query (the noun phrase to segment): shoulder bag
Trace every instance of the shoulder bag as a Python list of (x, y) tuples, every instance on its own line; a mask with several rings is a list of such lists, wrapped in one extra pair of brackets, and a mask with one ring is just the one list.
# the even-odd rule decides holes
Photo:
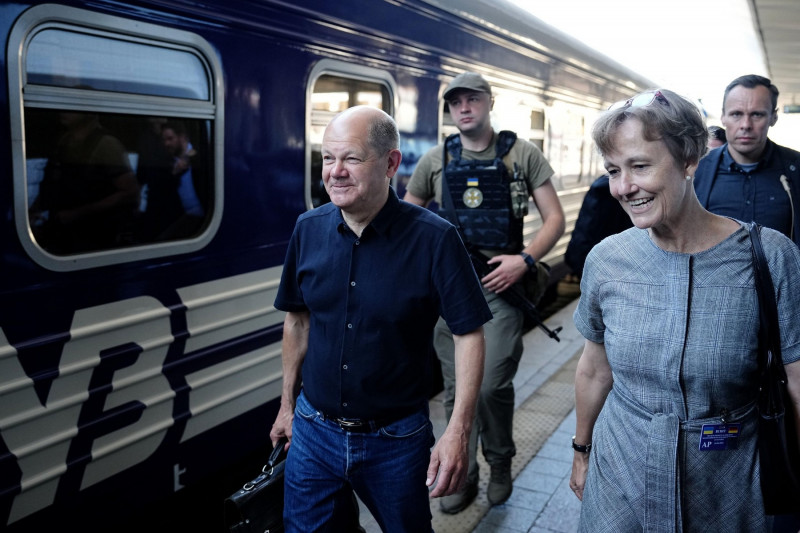
[(760, 238), (760, 227), (754, 223), (750, 225), (750, 233), (754, 263), (756, 288), (758, 293), (760, 317), (759, 344), (758, 442), (760, 466), (760, 480), (765, 510), (767, 515), (787, 514), (800, 512), (800, 449), (798, 443), (795, 412), (788, 392), (787, 377), (782, 359), (779, 323), (773, 284)]

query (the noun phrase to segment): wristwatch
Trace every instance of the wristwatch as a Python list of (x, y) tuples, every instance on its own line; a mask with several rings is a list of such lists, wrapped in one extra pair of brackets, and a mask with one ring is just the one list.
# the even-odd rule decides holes
[(588, 453), (591, 451), (592, 445), (593, 444), (589, 443), (585, 445), (576, 444), (575, 441), (575, 436), (573, 436), (572, 439), (572, 448), (576, 451), (583, 453)]
[(536, 261), (534, 260), (532, 256), (524, 252), (520, 252), (520, 254), (523, 258), (529, 270), (532, 270), (535, 266)]

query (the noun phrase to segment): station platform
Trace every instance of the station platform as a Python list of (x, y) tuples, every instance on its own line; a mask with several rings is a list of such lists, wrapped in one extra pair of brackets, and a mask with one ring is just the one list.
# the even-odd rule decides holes
[[(559, 333), (560, 343), (550, 338), (538, 327), (523, 336), (524, 351), (515, 380), (516, 406), (514, 421), (514, 438), (518, 453), (512, 460), (513, 493), (508, 501), (498, 506), (491, 506), (486, 499), (489, 469), (479, 449), (478, 458), (481, 473), (478, 496), (468, 508), (454, 516), (440, 512), (439, 499), (431, 500), (430, 506), (433, 517), (433, 528), (436, 533), (575, 533), (581, 504), (568, 487), (573, 454), (570, 444), (575, 426), (574, 399), (574, 373), (584, 342), (573, 323), (572, 316), (577, 303), (577, 287), (561, 282), (558, 291), (560, 295), (575, 290), (572, 301), (544, 321), (549, 329), (563, 327)], [(431, 400), (431, 417), (437, 437), (441, 435), (446, 424), (442, 398), (441, 393)], [(380, 528), (365, 506), (361, 503), (361, 523), (367, 533), (381, 533)]]

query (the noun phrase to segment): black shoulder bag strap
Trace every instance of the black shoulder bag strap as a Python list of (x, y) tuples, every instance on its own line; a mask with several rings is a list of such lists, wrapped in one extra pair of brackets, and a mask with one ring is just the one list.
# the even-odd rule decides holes
[[(752, 222), (749, 228), (754, 262), (756, 287), (759, 301), (760, 321), (759, 342), (764, 348), (759, 355), (759, 366), (762, 373), (767, 372), (772, 373), (778, 378), (784, 381), (787, 380), (782, 360), (780, 333), (778, 319), (777, 306), (774, 295), (774, 287), (760, 237), (760, 226)], [(781, 412), (784, 407), (780, 406)]]
[(788, 394), (787, 377), (782, 359), (780, 333), (774, 287), (760, 237), (760, 227), (752, 222), (749, 229), (751, 239), (756, 289), (758, 294), (760, 323), (759, 334), (759, 390), (757, 402), (759, 414), (758, 425), (758, 440), (760, 471), (760, 481), (765, 510), (768, 515), (800, 512), (800, 453), (795, 425), (795, 414)]

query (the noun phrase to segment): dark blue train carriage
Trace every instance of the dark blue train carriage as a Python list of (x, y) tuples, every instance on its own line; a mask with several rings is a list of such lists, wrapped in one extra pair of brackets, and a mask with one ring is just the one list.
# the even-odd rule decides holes
[[(159, 502), (167, 502), (270, 447), (268, 435), (281, 387), (280, 341), (283, 315), (271, 307), (289, 237), (298, 214), (327, 201), (320, 177), (319, 153), (322, 131), (333, 114), (354, 104), (376, 105), (394, 116), (400, 128), (405, 163), (394, 185), (401, 193), (418, 157), (454, 128), (439, 98), (449, 79), (464, 70), (479, 70), (496, 88), (493, 123), (538, 143), (556, 170), (555, 180), (572, 228), (584, 190), (600, 170), (587, 133), (597, 111), (648, 86), (648, 81), (500, 1), (234, 1), (211, 3), (171, 0), (127, 2), (96, 0), (43, 3), (22, 1), (0, 5), (0, 30), (5, 44), (0, 91), (0, 212), (0, 506), (0, 530), (29, 531), (74, 525), (84, 531), (118, 529)], [(186, 149), (180, 154), (165, 146), (163, 127), (178, 123)], [(193, 506), (196, 523), (221, 525), (220, 507)], [(547, 259), (556, 264), (565, 250), (570, 231)], [(537, 229), (535, 208), (525, 223), (528, 237)], [(192, 224), (179, 224), (189, 212), (187, 197), (195, 214)]]

